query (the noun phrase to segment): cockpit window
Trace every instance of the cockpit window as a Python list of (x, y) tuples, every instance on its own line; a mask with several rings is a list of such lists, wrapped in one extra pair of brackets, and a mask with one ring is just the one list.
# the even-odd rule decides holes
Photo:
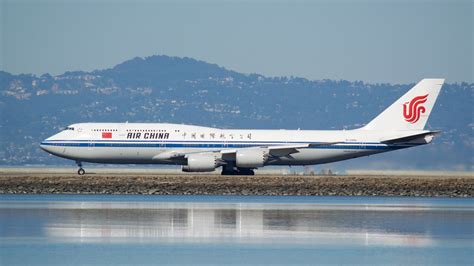
[(63, 130), (72, 130), (73, 132), (74, 128), (75, 127), (67, 127)]

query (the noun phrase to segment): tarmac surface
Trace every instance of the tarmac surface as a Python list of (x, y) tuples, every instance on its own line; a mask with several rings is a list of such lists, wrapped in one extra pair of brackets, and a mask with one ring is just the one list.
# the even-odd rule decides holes
[(399, 175), (394, 174), (386, 175), (379, 174), (365, 175), (305, 176), (267, 174), (258, 174), (254, 176), (222, 176), (215, 174), (182, 174), (176, 171), (165, 171), (153, 169), (89, 169), (86, 175), (80, 176), (70, 169), (44, 168), (37, 169), (25, 168), (0, 168), (0, 194), (147, 194), (166, 195), (228, 195), (305, 196), (410, 196), (449, 197), (474, 197), (474, 173), (459, 174)]

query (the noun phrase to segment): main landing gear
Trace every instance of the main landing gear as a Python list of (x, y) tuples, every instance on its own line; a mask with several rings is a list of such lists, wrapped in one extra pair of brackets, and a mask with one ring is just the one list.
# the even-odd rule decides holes
[(85, 173), (85, 171), (82, 167), (82, 162), (78, 162), (80, 161), (76, 162), (77, 166), (79, 167), (78, 172), (77, 170), (78, 175), (84, 175)]
[(222, 170), (221, 175), (253, 175), (255, 174), (252, 168), (244, 168), (236, 167), (229, 165), (224, 165)]

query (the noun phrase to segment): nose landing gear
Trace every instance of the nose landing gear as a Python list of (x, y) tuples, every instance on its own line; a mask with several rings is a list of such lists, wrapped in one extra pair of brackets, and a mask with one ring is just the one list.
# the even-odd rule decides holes
[(77, 166), (79, 167), (78, 172), (77, 170), (78, 175), (84, 175), (85, 173), (85, 171), (82, 167), (82, 162), (78, 162), (80, 161), (76, 162)]

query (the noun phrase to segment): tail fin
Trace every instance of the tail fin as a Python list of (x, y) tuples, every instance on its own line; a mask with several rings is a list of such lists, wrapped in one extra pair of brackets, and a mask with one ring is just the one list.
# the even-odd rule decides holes
[(445, 79), (423, 79), (395, 102), (381, 113), (364, 127), (361, 129), (370, 130), (421, 130), (424, 128)]

